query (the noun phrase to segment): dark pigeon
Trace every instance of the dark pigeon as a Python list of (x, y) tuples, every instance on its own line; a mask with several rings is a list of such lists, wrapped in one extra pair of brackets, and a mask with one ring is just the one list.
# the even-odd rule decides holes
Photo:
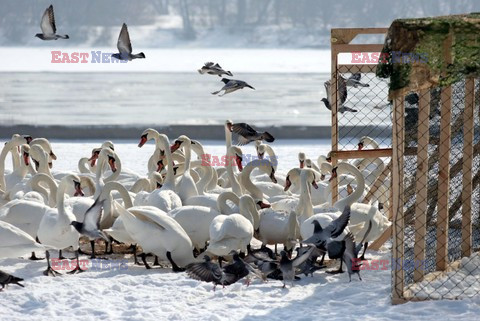
[(57, 35), (56, 32), (56, 28), (54, 14), (53, 5), (50, 5), (45, 11), (42, 17), (41, 23), (40, 25), (42, 32), (43, 33), (38, 33), (34, 36), (39, 38), (42, 40), (56, 40), (60, 38), (61, 39), (69, 39), (69, 35)]
[(271, 134), (267, 132), (258, 132), (246, 123), (236, 123), (232, 125), (232, 131), (238, 135), (238, 145), (245, 145), (253, 141), (259, 140), (263, 140), (270, 143), (274, 142), (275, 138)]
[(223, 78), (221, 80), (225, 85), (219, 90), (211, 93), (214, 95), (218, 94), (222, 91), (224, 91), (224, 93), (218, 96), (223, 96), (225, 95), (246, 87), (250, 88), (254, 90), (256, 89), (244, 81), (231, 79)]
[(205, 74), (206, 73), (210, 75), (217, 75), (220, 77), (224, 74), (229, 76), (233, 76), (233, 75), (230, 71), (226, 71), (217, 63), (210, 62), (206, 62), (203, 67), (197, 71), (201, 74)]
[(6, 285), (11, 284), (15, 284), (19, 286), (23, 287), (25, 286), (21, 284), (18, 282), (24, 281), (24, 279), (16, 277), (0, 270), (0, 285), (2, 286), (0, 290), (1, 292), (5, 287)]
[(283, 288), (287, 287), (285, 282), (290, 281), (293, 287), (293, 281), (295, 277), (295, 268), (300, 265), (308, 259), (315, 248), (310, 246), (309, 250), (304, 253), (300, 256), (292, 260), (288, 258), (287, 251), (281, 251), (280, 269), (282, 273), (283, 279)]
[(145, 58), (145, 55), (142, 51), (138, 54), (132, 54), (132, 47), (128, 31), (127, 26), (124, 22), (123, 24), (119, 36), (117, 43), (117, 48), (119, 52), (120, 53), (112, 54), (112, 58), (113, 57), (120, 60), (126, 60), (130, 61), (134, 59), (143, 58)]

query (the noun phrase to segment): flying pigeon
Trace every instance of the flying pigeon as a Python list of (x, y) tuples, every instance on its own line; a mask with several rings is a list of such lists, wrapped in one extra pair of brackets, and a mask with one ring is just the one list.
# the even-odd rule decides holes
[(224, 74), (229, 76), (233, 76), (233, 75), (230, 71), (226, 71), (217, 63), (210, 62), (206, 62), (202, 68), (197, 70), (200, 74), (204, 74), (206, 73), (210, 75), (217, 75), (220, 77)]
[(120, 60), (126, 60), (130, 61), (134, 59), (141, 58), (145, 58), (145, 55), (142, 51), (138, 54), (132, 54), (132, 47), (128, 31), (127, 26), (124, 22), (122, 28), (120, 32), (117, 44), (117, 46), (119, 53), (113, 54), (112, 53), (112, 57), (113, 57)]
[(9, 274), (0, 270), (0, 284), (2, 287), (0, 290), (1, 292), (5, 287), (6, 285), (11, 284), (15, 284), (23, 287), (25, 286), (19, 283), (19, 282), (24, 280), (21, 278), (19, 278)]
[[(347, 94), (346, 83), (345, 79), (342, 77), (339, 78), (338, 86), (340, 107), (338, 108), (338, 112), (342, 113), (347, 112), (357, 112), (357, 110), (349, 107), (344, 106), (344, 104), (347, 98)], [(322, 98), (321, 101), (324, 102), (325, 106), (328, 110), (331, 110), (331, 105), (330, 103), (332, 99), (331, 98), (331, 84), (330, 80), (327, 80), (324, 84), (327, 96), (327, 98)]]
[(267, 132), (258, 132), (246, 123), (234, 123), (231, 128), (232, 132), (238, 134), (237, 144), (241, 146), (249, 143), (256, 140), (264, 140), (270, 143), (274, 142), (275, 138)]
[(53, 7), (53, 5), (50, 5), (45, 11), (42, 17), (41, 23), (40, 25), (42, 32), (43, 33), (38, 33), (34, 36), (39, 38), (42, 40), (56, 40), (60, 38), (63, 39), (69, 39), (69, 35), (57, 35), (56, 32), (56, 28)]
[(224, 93), (218, 96), (223, 96), (229, 93), (231, 93), (237, 90), (247, 87), (252, 89), (255, 90), (255, 88), (251, 86), (244, 81), (231, 79), (223, 78), (220, 80), (225, 84), (220, 90), (213, 92), (212, 91), (212, 95), (216, 95), (222, 91), (224, 91)]

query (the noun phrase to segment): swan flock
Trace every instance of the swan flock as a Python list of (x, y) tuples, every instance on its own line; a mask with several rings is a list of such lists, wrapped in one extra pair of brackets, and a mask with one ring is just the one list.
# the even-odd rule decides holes
[[(328, 273), (341, 273), (343, 262), (349, 275), (360, 272), (352, 261), (363, 260), (369, 243), (377, 239), (391, 224), (384, 213), (388, 205), (389, 185), (386, 181), (367, 203), (362, 200), (386, 166), (381, 159), (361, 159), (351, 163), (341, 161), (335, 169), (322, 154), (315, 161), (300, 151), (297, 166), (285, 173), (277, 171), (278, 160), (272, 142), (274, 137), (267, 133), (253, 133), (243, 144), (254, 142), (258, 158), (247, 162), (240, 146), (232, 144), (233, 128), (252, 128), (246, 124), (235, 124), (228, 119), (225, 123), (225, 156), (213, 158), (198, 140), (182, 135), (173, 140), (154, 129), (149, 128), (139, 135), (139, 148), (152, 141), (156, 147), (149, 159), (145, 159), (146, 171), (143, 175), (124, 168), (112, 142), (107, 141), (98, 146), (92, 146), (92, 153), (78, 160), (78, 168), (68, 172), (54, 171), (54, 163), (57, 158), (48, 139), (16, 134), (4, 144), (0, 156), (0, 258), (19, 258), (38, 260), (45, 254), (46, 264), (45, 275), (55, 276), (61, 274), (51, 263), (58, 250), (59, 259), (63, 259), (62, 252), (74, 252), (76, 264), (69, 274), (84, 272), (79, 263), (79, 256), (88, 255), (94, 259), (101, 249), (103, 255), (134, 255), (134, 262), (151, 270), (152, 266), (147, 260), (150, 255), (155, 258), (154, 266), (162, 262), (176, 272), (187, 272), (186, 276), (224, 286), (245, 278), (257, 277), (262, 280), (269, 278), (292, 282), (302, 273), (307, 275), (325, 267), (324, 261), (327, 254), (330, 260), (340, 259), (340, 267)], [(331, 180), (338, 178), (339, 201), (331, 203)], [(359, 148), (379, 146), (372, 138), (362, 137), (359, 141)], [(11, 157), (12, 168), (6, 169), (6, 157)]]

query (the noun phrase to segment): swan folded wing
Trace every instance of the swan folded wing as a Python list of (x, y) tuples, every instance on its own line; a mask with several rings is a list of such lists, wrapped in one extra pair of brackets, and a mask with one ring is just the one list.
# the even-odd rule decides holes
[(122, 26), (117, 43), (117, 49), (119, 50), (120, 54), (131, 54), (132, 52), (132, 47), (127, 26), (125, 23)]
[(42, 17), (41, 23), (40, 26), (43, 34), (46, 35), (54, 35), (56, 32), (55, 20), (54, 15), (53, 7), (51, 4), (45, 11)]
[(131, 213), (138, 219), (144, 222), (153, 224), (154, 225), (158, 228), (162, 230), (166, 230), (166, 227), (159, 222), (158, 217), (155, 217), (155, 215), (150, 215), (145, 212), (141, 211), (143, 212), (132, 210), (130, 210), (130, 214)]

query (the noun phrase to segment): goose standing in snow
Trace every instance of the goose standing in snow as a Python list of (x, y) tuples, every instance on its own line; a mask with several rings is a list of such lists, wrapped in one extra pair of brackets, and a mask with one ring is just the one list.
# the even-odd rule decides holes
[(217, 63), (210, 62), (206, 62), (198, 71), (201, 75), (206, 73), (210, 75), (217, 75), (220, 77), (224, 74), (229, 76), (233, 76), (233, 75), (230, 71), (226, 71)]
[(134, 59), (143, 58), (145, 58), (145, 55), (142, 51), (138, 54), (132, 54), (132, 45), (131, 43), (127, 26), (125, 23), (123, 23), (119, 36), (117, 43), (117, 48), (119, 52), (119, 53), (112, 54), (112, 57), (121, 60), (126, 60), (130, 61)]
[(42, 31), (42, 33), (38, 33), (34, 36), (42, 40), (56, 40), (60, 38), (61, 39), (69, 39), (69, 35), (57, 35), (56, 32), (56, 28), (54, 14), (53, 5), (50, 5), (45, 11), (42, 17), (42, 18), (40, 26)]
[(224, 91), (224, 93), (218, 96), (220, 96), (220, 97), (246, 87), (250, 88), (254, 90), (256, 89), (244, 81), (231, 79), (223, 78), (220, 80), (225, 84), (220, 90), (213, 92), (212, 91), (212, 95), (216, 95), (222, 91)]

